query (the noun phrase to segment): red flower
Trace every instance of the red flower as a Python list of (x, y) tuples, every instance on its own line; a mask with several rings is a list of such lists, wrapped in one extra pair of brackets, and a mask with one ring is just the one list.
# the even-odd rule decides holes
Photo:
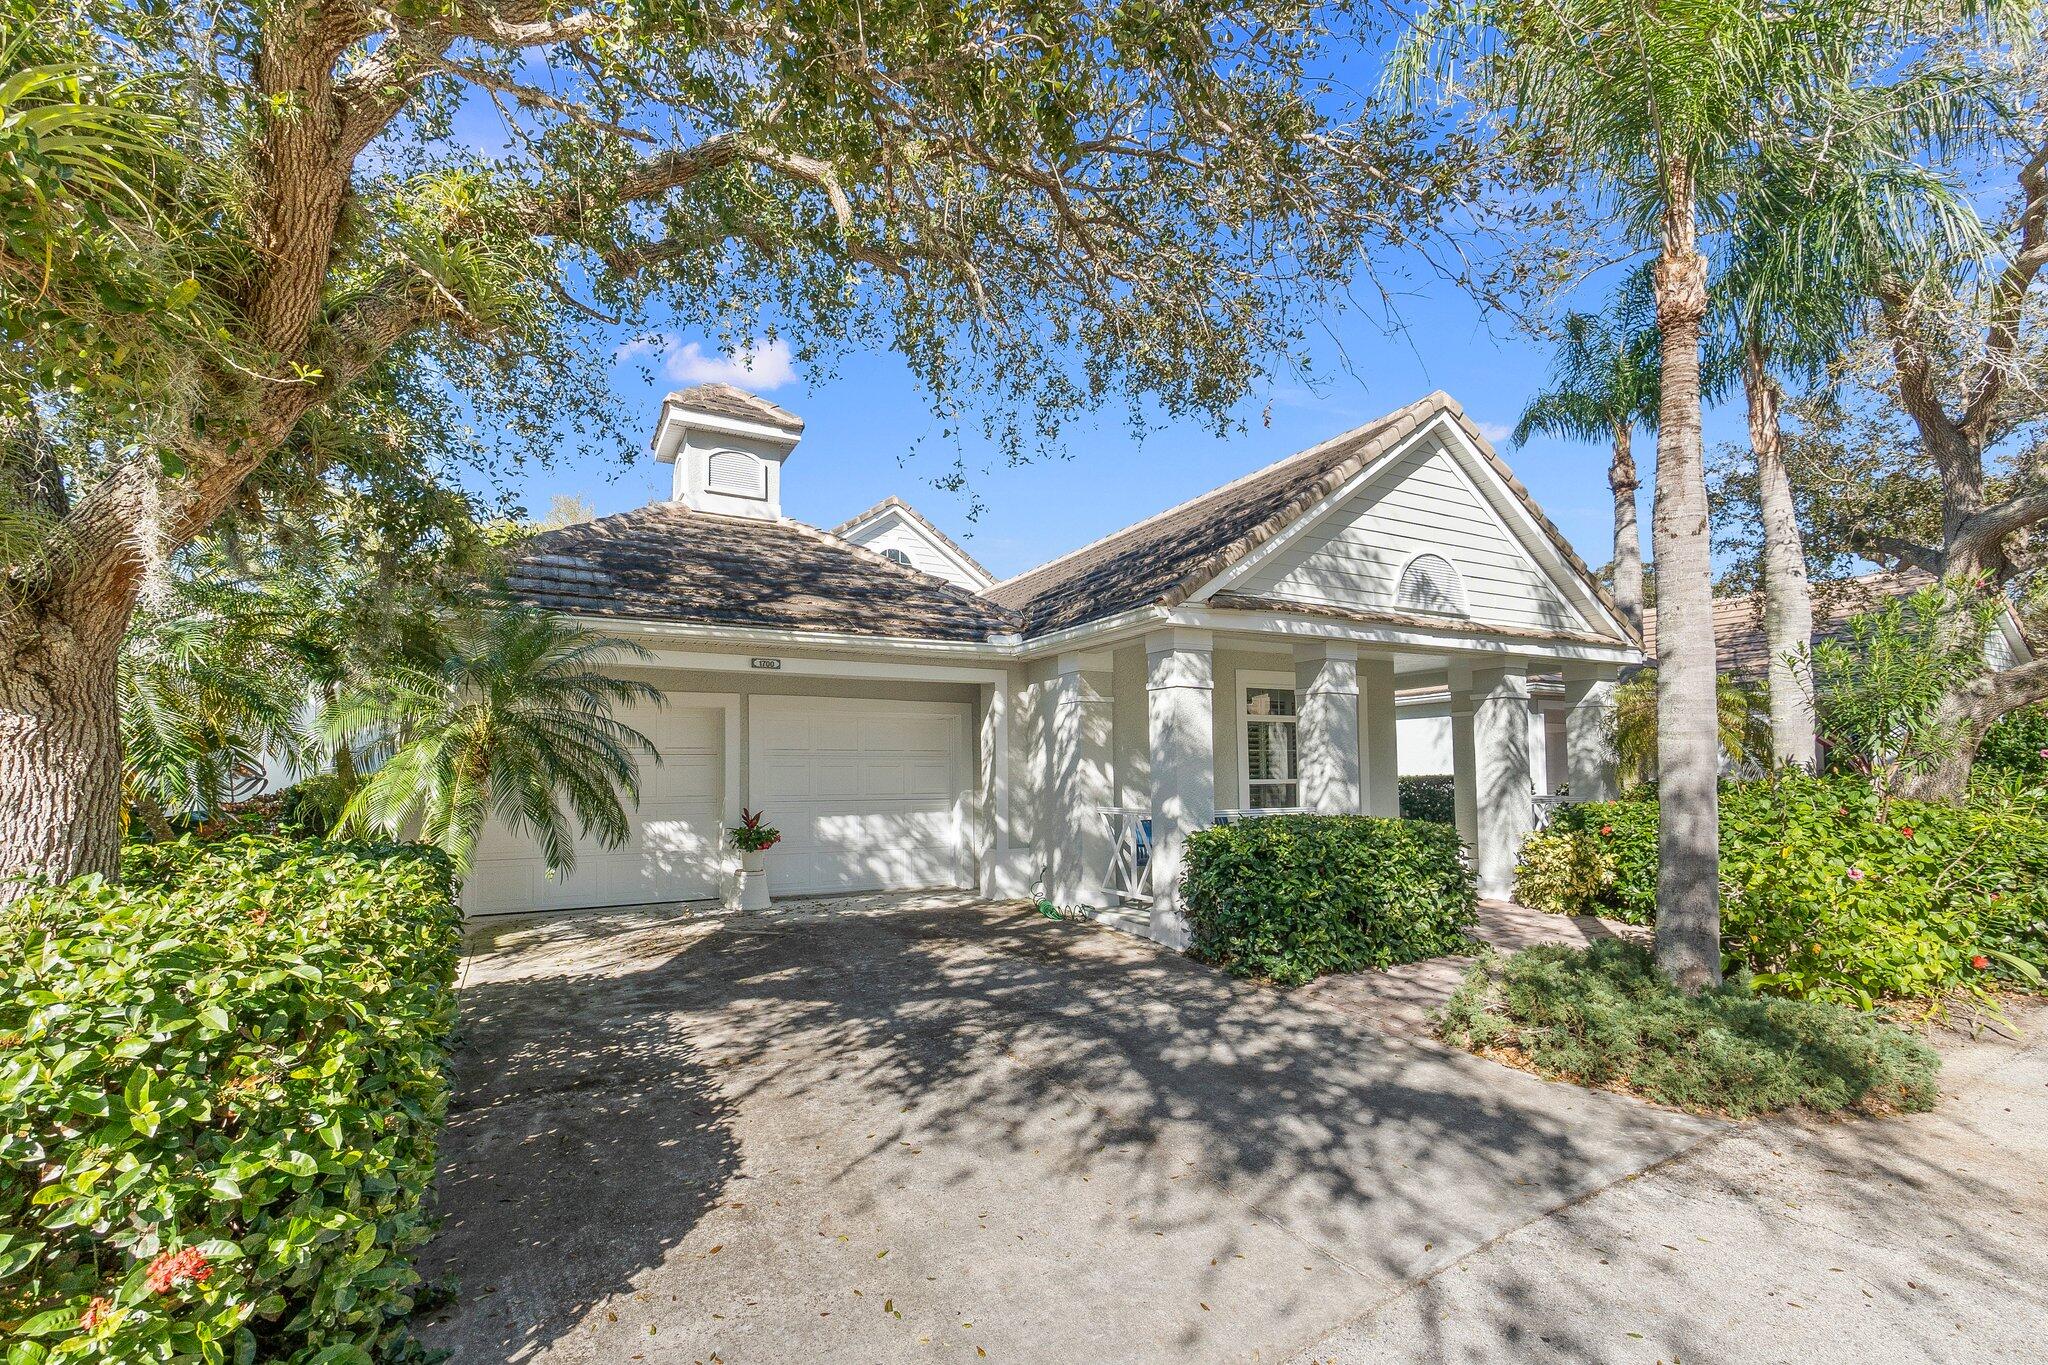
[(1912, 826), (1908, 825), (1901, 825), (1900, 830), (1902, 837), (1910, 839), (1914, 836), (1914, 830)]
[(1609, 836), (1613, 832), (1611, 824), (1603, 824), (1600, 828), (1599, 833), (1603, 836)]
[(146, 1274), (146, 1287), (153, 1293), (165, 1293), (185, 1283), (203, 1284), (211, 1277), (212, 1269), (204, 1253), (194, 1246), (161, 1253), (150, 1262)]
[(1981, 955), (1971, 957), (1970, 964), (1973, 969), (1981, 971), (1986, 969), (1990, 965), (1988, 957)]
[(94, 1331), (111, 1312), (114, 1307), (108, 1298), (101, 1296), (94, 1296), (82, 1313), (79, 1323), (80, 1330), (87, 1332)]

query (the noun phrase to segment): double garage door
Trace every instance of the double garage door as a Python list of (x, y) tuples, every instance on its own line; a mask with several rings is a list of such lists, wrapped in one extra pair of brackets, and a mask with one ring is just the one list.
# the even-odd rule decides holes
[[(762, 810), (785, 837), (769, 856), (771, 888), (775, 896), (970, 884), (968, 706), (958, 703), (872, 701), (863, 699), (757, 696), (729, 703), (747, 706), (746, 804)], [(634, 708), (620, 716), (654, 742), (662, 762), (641, 764), (641, 800), (629, 813), (630, 836), (619, 848), (608, 851), (591, 839), (579, 840), (574, 870), (550, 877), (532, 841), (493, 820), (481, 838), (463, 899), (469, 914), (572, 909), (716, 897), (729, 855), (721, 851), (728, 767), (726, 707), (677, 698), (664, 708)]]

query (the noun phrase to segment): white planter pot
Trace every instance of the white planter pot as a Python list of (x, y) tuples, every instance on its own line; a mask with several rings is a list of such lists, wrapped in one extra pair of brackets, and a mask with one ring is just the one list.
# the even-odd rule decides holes
[(766, 850), (742, 852), (739, 905), (742, 911), (757, 911), (769, 908), (770, 898)]

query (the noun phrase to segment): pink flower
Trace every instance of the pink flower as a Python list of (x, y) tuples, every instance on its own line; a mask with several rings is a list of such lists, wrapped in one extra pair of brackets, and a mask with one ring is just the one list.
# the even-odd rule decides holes
[(146, 1284), (150, 1292), (161, 1294), (186, 1283), (203, 1284), (211, 1277), (212, 1269), (206, 1255), (196, 1247), (187, 1247), (179, 1250), (163, 1252), (151, 1261), (146, 1272)]
[(2039, 752), (2039, 756), (2045, 759), (2048, 759), (2048, 748), (2042, 748)]
[(1852, 881), (1859, 882), (1864, 879), (1866, 875), (1863, 870), (1858, 867), (1852, 866), (1847, 870), (1847, 877)]
[(1608, 836), (1612, 834), (1612, 828), (1611, 824), (1603, 824), (1600, 828), (1599, 833), (1603, 836)]
[(86, 1332), (93, 1332), (111, 1312), (113, 1308), (112, 1302), (104, 1296), (94, 1296), (80, 1316), (79, 1329)]

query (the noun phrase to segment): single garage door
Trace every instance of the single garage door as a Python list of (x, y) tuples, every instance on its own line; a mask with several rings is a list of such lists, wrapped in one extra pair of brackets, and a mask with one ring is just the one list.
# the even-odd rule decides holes
[(577, 840), (574, 870), (550, 878), (530, 835), (515, 833), (494, 817), (480, 837), (472, 874), (464, 886), (464, 908), (471, 914), (568, 909), (705, 898), (716, 896), (724, 766), (724, 710), (672, 701), (663, 708), (639, 705), (615, 711), (616, 717), (648, 737), (661, 757), (659, 764), (642, 759), (639, 773), (641, 793), (637, 809), (628, 803), (629, 836), (617, 849), (607, 849), (592, 837)]
[(972, 866), (967, 843), (970, 777), (968, 746), (969, 707), (962, 703), (900, 702), (829, 698), (755, 697), (748, 703), (751, 801), (785, 837), (768, 857), (772, 895), (971, 885)]

